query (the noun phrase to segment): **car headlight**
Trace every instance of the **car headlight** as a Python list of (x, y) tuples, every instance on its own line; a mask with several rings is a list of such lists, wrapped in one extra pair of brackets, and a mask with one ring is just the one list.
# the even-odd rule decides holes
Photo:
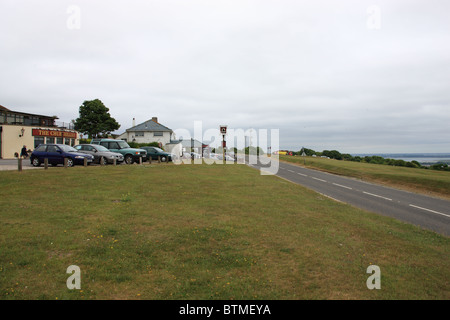
[(83, 159), (86, 157), (82, 156), (75, 156), (76, 159)]

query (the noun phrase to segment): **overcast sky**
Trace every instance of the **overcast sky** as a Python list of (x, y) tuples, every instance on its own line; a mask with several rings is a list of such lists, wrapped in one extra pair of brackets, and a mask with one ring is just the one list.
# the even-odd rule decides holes
[(287, 1), (283, 0), (183, 0), (177, 1), (165, 0), (143, 1), (62, 0), (45, 1), (0, 0), (0, 105), (18, 111), (58, 116), (62, 122), (77, 118), (79, 106), (86, 100), (100, 99), (110, 110), (111, 115), (121, 124), (120, 133), (131, 127), (133, 117), (138, 124), (156, 116), (162, 124), (174, 130), (181, 128), (192, 129), (195, 121), (202, 121), (204, 130), (226, 124), (230, 128), (280, 129), (280, 148), (298, 151), (303, 146), (319, 151), (333, 149), (349, 153), (450, 152), (450, 1), (446, 0), (370, 0)]

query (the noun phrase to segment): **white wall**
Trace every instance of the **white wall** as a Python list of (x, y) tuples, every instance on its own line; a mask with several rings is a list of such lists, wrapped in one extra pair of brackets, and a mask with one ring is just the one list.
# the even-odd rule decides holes
[(136, 137), (135, 132), (125, 132), (118, 137), (118, 139), (125, 139), (128, 141), (126, 142), (147, 143), (155, 142), (159, 143), (161, 142), (163, 146), (171, 142), (171, 133), (169, 132), (163, 132), (163, 136), (154, 136), (154, 132), (144, 132), (144, 136), (137, 136)]

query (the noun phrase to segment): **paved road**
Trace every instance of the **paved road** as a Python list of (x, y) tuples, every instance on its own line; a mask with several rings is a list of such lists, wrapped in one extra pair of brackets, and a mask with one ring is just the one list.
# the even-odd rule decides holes
[[(18, 160), (16, 159), (0, 159), (0, 171), (13, 170), (18, 170)], [(36, 169), (38, 168), (34, 168), (31, 164), (29, 158), (27, 159), (23, 159), (22, 162), (22, 168), (23, 170), (30, 169)]]
[[(395, 189), (351, 178), (344, 177), (315, 170), (304, 168), (296, 165), (280, 162), (277, 176), (312, 189), (324, 195), (366, 210), (387, 216), (425, 228), (447, 236), (450, 236), (450, 201)], [(261, 165), (250, 165), (259, 169)]]

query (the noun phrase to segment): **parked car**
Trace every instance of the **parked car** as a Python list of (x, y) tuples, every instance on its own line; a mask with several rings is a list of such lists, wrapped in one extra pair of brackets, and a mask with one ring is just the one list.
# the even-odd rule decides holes
[(146, 161), (147, 155), (147, 151), (141, 148), (137, 149), (135, 148), (131, 148), (126, 141), (122, 140), (112, 139), (92, 139), (91, 144), (104, 146), (106, 148), (110, 151), (119, 153), (123, 155), (125, 163), (129, 164), (133, 164), (135, 162), (139, 162), (141, 158), (143, 162)]
[(151, 157), (152, 160), (158, 160), (158, 156), (162, 162), (171, 161), (172, 161), (173, 155), (173, 154), (166, 152), (161, 149), (157, 147), (153, 147), (149, 146), (151, 147), (140, 147), (143, 149), (147, 152), (147, 159), (148, 161)]
[(121, 154), (116, 152), (112, 152), (103, 146), (102, 145), (84, 144), (73, 147), (77, 150), (82, 153), (91, 154), (94, 158), (94, 163), (103, 164), (103, 165), (110, 164), (114, 163), (114, 159), (118, 165), (124, 161), (124, 156)]
[(59, 164), (64, 164), (64, 159), (67, 159), (67, 165), (71, 167), (78, 164), (83, 165), (86, 158), (88, 164), (93, 163), (94, 157), (90, 155), (79, 152), (71, 146), (62, 144), (41, 144), (33, 151), (30, 157), (30, 161), (33, 166), (38, 167), (46, 160), (43, 159), (48, 159), (48, 163), (56, 167)]
[(205, 154), (205, 158), (206, 158), (214, 160), (221, 160), (222, 156), (221, 155), (219, 159), (219, 155), (214, 153), (210, 153), (206, 155)]
[(202, 155), (198, 153), (192, 152), (190, 154), (192, 159), (202, 159)]

